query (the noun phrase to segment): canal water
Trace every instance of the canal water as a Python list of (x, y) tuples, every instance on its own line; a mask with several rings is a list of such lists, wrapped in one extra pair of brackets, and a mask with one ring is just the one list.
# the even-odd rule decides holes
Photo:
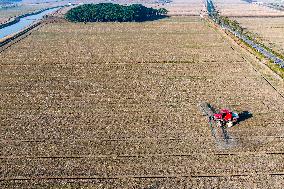
[(56, 8), (54, 8), (46, 10), (40, 13), (34, 15), (28, 16), (21, 18), (19, 22), (16, 23), (9, 26), (5, 27), (1, 29), (0, 30), (0, 39), (12, 34), (16, 33), (22, 30), (32, 24), (32, 23), (41, 19), (46, 15), (55, 11), (59, 9), (58, 7)]

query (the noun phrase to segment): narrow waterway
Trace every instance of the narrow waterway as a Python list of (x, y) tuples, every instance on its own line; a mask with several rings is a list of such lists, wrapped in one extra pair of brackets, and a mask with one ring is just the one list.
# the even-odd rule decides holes
[(32, 24), (32, 23), (41, 19), (46, 15), (51, 13), (54, 12), (59, 9), (58, 7), (56, 8), (49, 9), (37, 14), (28, 16), (21, 18), (19, 22), (16, 23), (9, 26), (5, 27), (1, 29), (0, 30), (0, 39), (18, 32), (22, 30)]

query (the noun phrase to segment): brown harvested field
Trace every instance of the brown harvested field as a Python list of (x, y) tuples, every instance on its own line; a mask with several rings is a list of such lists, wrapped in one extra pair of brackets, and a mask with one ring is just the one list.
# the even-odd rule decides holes
[(169, 11), (169, 15), (185, 16), (185, 15), (189, 16), (190, 15), (199, 15), (200, 13), (205, 11), (204, 1), (202, 0), (173, 0), (172, 2), (164, 5), (165, 8)]
[(282, 54), (284, 54), (284, 34), (283, 36), (284, 30), (284, 18), (238, 18), (236, 19), (244, 28), (245, 26), (246, 30), (251, 32), (255, 34), (255, 36), (259, 41), (263, 42), (266, 46), (271, 48)]
[[(208, 188), (281, 188), (284, 184), (284, 165), (283, 161), (284, 143), (284, 98), (250, 65), (256, 60), (197, 17), (174, 17), (158, 21), (141, 23), (112, 23), (90, 24), (55, 23), (46, 25), (0, 54), (1, 76), (1, 98), (0, 183), (1, 188), (65, 188)], [(199, 111), (197, 104), (204, 101), (220, 106), (229, 106), (238, 111), (251, 111), (253, 117), (228, 130), (233, 141), (233, 146), (225, 148), (217, 145), (211, 134), (207, 120)], [(284, 90), (283, 81), (274, 80), (279, 84), (277, 89)], [(269, 69), (264, 68), (269, 75), (273, 76)]]
[(279, 16), (284, 17), (284, 12), (270, 8), (264, 5), (260, 5), (244, 2), (246, 1), (238, 0), (217, 0), (213, 2), (216, 6), (217, 10), (219, 10), (221, 14), (225, 16), (236, 17), (275, 17)]

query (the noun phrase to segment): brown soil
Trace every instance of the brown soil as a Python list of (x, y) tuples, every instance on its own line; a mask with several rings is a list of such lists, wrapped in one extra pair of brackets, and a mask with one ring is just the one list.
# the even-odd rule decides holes
[[(46, 25), (0, 54), (1, 76), (1, 128), (0, 154), (1, 163), (0, 184), (2, 188), (18, 187), (22, 188), (39, 187), (68, 188), (72, 187), (91, 188), (264, 188), (282, 188), (284, 164), (283, 165), (284, 99), (250, 64), (254, 61), (249, 53), (242, 50), (198, 17), (174, 17), (153, 22), (137, 23), (102, 23), (86, 24), (59, 22)], [(228, 130), (237, 145), (227, 149), (219, 148), (211, 134), (207, 119), (201, 115), (197, 105), (205, 101), (220, 107), (229, 107), (239, 112), (250, 111), (253, 117)]]

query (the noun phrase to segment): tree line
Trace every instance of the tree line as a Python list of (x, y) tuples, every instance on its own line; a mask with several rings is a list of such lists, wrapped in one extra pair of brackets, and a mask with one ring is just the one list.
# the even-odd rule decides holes
[(138, 22), (150, 20), (165, 17), (168, 11), (163, 8), (158, 9), (150, 8), (144, 6), (140, 4), (135, 4), (127, 6), (117, 4), (109, 3), (101, 3), (99, 4), (87, 4), (76, 7), (70, 10), (66, 13), (65, 18), (70, 21), (77, 22), (129, 22), (133, 21)]

